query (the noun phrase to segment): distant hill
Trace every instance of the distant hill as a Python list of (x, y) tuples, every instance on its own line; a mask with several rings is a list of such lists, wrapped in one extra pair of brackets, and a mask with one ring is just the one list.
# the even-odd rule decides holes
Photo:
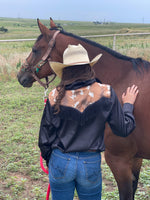
[[(113, 22), (105, 23), (86, 22), (80, 21), (72, 21), (58, 20), (52, 19), (56, 22), (54, 23), (61, 25), (66, 31), (79, 35), (97, 35), (110, 34), (132, 32), (150, 32), (150, 24), (142, 24), (118, 23)], [(27, 38), (33, 38), (37, 37), (40, 33), (38, 27), (36, 19), (32, 19), (14, 18), (4, 18), (0, 17), (0, 27), (3, 27), (9, 31), (2, 33), (0, 31), (0, 39), (4, 39)], [(49, 19), (45, 20), (41, 19), (41, 22), (49, 28)]]

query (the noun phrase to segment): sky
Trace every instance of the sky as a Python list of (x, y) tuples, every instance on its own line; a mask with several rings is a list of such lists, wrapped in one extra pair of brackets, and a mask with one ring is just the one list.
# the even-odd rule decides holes
[(55, 20), (60, 20), (83, 21), (105, 21), (110, 22), (133, 23), (150, 23), (150, 0), (0, 0), (0, 17), (26, 18), (30, 18), (35, 19), (37, 18), (42, 19), (48, 19), (51, 17)]

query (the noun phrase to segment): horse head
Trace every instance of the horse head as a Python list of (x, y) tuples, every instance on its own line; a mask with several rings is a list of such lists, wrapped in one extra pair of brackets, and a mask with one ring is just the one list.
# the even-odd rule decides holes
[(41, 23), (39, 19), (37, 19), (37, 21), (41, 34), (37, 39), (35, 43), (32, 48), (32, 50), (24, 63), (21, 68), (17, 75), (18, 80), (22, 86), (27, 87), (31, 87), (33, 83), (33, 82), (38, 81), (42, 86), (46, 88), (48, 84), (48, 80), (46, 84), (40, 81), (40, 79), (45, 78), (49, 76), (54, 75), (53, 79), (51, 81), (55, 78), (55, 75), (51, 68), (50, 69), (49, 61), (52, 60), (62, 61), (62, 57), (60, 56), (59, 49), (54, 48), (56, 49), (53, 52), (53, 48), (57, 42), (56, 38), (60, 31), (59, 32), (58, 28), (51, 18), (50, 21), (50, 29), (49, 29)]

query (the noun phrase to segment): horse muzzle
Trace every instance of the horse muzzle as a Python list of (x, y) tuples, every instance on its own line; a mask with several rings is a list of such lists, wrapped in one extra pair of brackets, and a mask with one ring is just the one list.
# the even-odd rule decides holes
[(18, 72), (17, 77), (20, 84), (24, 87), (32, 87), (34, 81), (35, 81), (33, 77), (30, 73), (26, 72), (20, 72), (22, 71)]

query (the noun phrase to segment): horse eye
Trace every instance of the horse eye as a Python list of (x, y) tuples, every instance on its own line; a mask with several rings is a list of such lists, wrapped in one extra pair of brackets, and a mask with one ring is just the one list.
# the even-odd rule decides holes
[(32, 52), (35, 53), (39, 52), (38, 51), (37, 49), (33, 48), (32, 47)]

